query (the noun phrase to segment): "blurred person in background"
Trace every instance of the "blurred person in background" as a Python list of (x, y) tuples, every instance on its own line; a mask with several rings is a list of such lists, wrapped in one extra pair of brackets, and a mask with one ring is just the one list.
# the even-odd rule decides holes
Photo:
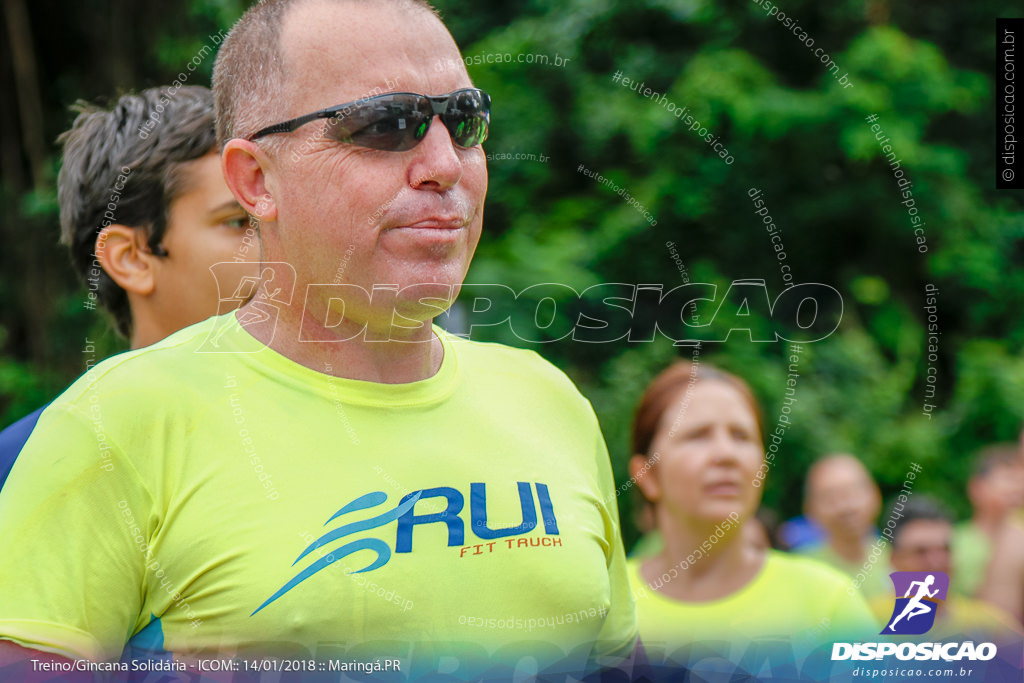
[(994, 541), (1011, 519), (1013, 511), (1024, 503), (1024, 467), (1016, 443), (993, 445), (976, 454), (973, 474), (968, 482), (967, 491), (973, 512), (970, 520), (956, 525), (953, 536), (954, 584), (959, 593), (976, 596), (984, 579), (992, 553)]
[[(892, 514), (888, 518), (896, 520), (892, 532), (892, 547), (890, 559), (892, 569), (899, 572), (941, 572), (950, 577), (950, 590), (945, 600), (939, 604), (935, 624), (927, 635), (927, 639), (974, 639), (989, 640), (1020, 632), (1020, 626), (1011, 615), (990, 605), (966, 596), (956, 589), (955, 555), (952, 549), (953, 529), (952, 517), (939, 502), (924, 495), (918, 495), (907, 501), (901, 515)], [(891, 587), (889, 596), (877, 596), (870, 602), (879, 620), (886, 624), (893, 611), (894, 600)]]
[[(636, 496), (641, 499), (634, 503), (634, 521), (643, 534), (633, 546), (629, 554), (630, 558), (645, 558), (662, 552), (664, 548), (663, 538), (655, 525), (654, 506), (641, 495)], [(760, 549), (790, 550), (781, 536), (777, 513), (770, 508), (760, 507), (757, 512), (744, 527), (743, 533), (751, 544)]]
[[(996, 533), (993, 540), (992, 553), (984, 581), (978, 591), (978, 597), (997, 607), (1003, 608), (1019, 621), (1024, 621), (1024, 520), (1021, 509), (1017, 509)], [(1024, 429), (1020, 437), (1019, 463), (1024, 464)]]
[(782, 542), (791, 550), (797, 550), (822, 543), (825, 538), (824, 531), (814, 522), (804, 515), (800, 515), (787, 520), (780, 525), (779, 536)]
[(881, 508), (881, 495), (877, 485), (861, 461), (852, 455), (844, 454), (825, 455), (815, 462), (808, 471), (805, 488), (805, 515), (825, 531), (825, 537), (821, 543), (800, 548), (798, 552), (826, 563), (852, 577), (861, 574), (865, 577), (857, 583), (867, 600), (892, 593), (888, 578), (879, 568), (886, 565), (885, 551), (874, 563), (870, 562), (871, 547), (877, 536), (876, 524)]
[[(71, 128), (58, 138), (65, 148), (58, 180), (62, 243), (68, 247), (72, 265), (88, 290), (87, 308), (97, 304), (109, 313), (119, 336), (128, 339), (131, 350), (148, 346), (183, 328), (245, 303), (242, 297), (229, 306), (229, 297), (247, 276), (258, 278), (256, 231), (247, 237), (248, 217), (229, 190), (221, 172), (215, 132), (213, 96), (208, 87), (186, 86), (173, 90), (163, 86), (121, 96), (110, 109), (79, 102), (72, 110), (79, 112)], [(44, 409), (39, 409), (0, 432), (0, 489)], [(219, 262), (231, 265), (221, 270), (219, 283), (210, 268)]]
[(696, 370), (696, 383), (690, 383), (693, 364), (680, 360), (655, 378), (642, 397), (634, 422), (630, 468), (637, 485), (653, 507), (655, 524), (663, 539), (663, 548), (651, 557), (630, 559), (629, 574), (637, 601), (639, 632), (655, 663), (654, 646), (676, 647), (697, 641), (720, 639), (738, 643), (765, 637), (778, 637), (790, 642), (795, 635), (827, 622), (835, 634), (867, 634), (878, 630), (865, 600), (850, 587), (850, 580), (821, 562), (768, 549), (750, 533), (763, 489), (754, 484), (764, 459), (760, 410), (748, 385), (740, 378), (703, 363)]

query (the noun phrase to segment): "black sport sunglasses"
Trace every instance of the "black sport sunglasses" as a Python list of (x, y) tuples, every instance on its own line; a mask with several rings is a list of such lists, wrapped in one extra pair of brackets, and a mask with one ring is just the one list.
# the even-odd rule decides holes
[(251, 141), (266, 135), (291, 132), (308, 122), (320, 119), (330, 119), (325, 131), (327, 137), (336, 141), (382, 151), (406, 151), (415, 147), (427, 134), (434, 116), (438, 115), (458, 147), (467, 148), (481, 144), (487, 137), (489, 125), (490, 96), (480, 89), (463, 89), (445, 95), (431, 96), (412, 93), (388, 93), (336, 106), (263, 128), (246, 139)]

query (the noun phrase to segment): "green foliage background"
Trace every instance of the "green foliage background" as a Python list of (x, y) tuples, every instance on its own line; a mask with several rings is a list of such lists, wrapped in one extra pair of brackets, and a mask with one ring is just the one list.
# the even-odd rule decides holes
[[(546, 154), (548, 161), (492, 160), (484, 235), (468, 282), (505, 284), (516, 291), (537, 283), (563, 283), (579, 291), (601, 282), (681, 284), (666, 242), (674, 242), (692, 281), (718, 284), (722, 293), (733, 280), (761, 278), (773, 299), (783, 288), (775, 252), (746, 191), (762, 188), (797, 282), (825, 282), (841, 292), (845, 308), (837, 333), (804, 347), (792, 425), (770, 475), (764, 501), (786, 516), (798, 514), (803, 475), (812, 459), (826, 452), (849, 451), (863, 458), (888, 494), (899, 487), (912, 460), (924, 467), (916, 490), (934, 493), (962, 515), (968, 511), (963, 489), (973, 451), (988, 443), (1016, 439), (1024, 403), (1024, 268), (1021, 193), (994, 190), (994, 114), (995, 17), (1015, 14), (1006, 2), (897, 3), (886, 0), (781, 3), (855, 85), (844, 89), (790, 31), (750, 0), (670, 0), (463, 3), (437, 2), (466, 58), (491, 53), (544, 54), (570, 60), (561, 66), (519, 63), (471, 65), (470, 75), (495, 98), (488, 153)], [(59, 246), (54, 180), (60, 159), (54, 139), (74, 118), (67, 108), (76, 98), (97, 99), (172, 81), (189, 60), (242, 13), (239, 0), (180, 0), (157, 4), (88, 0), (81, 3), (15, 0), (5, 7), (5, 31), (20, 25), (12, 7), (24, 8), (33, 73), (25, 74), (25, 48), (12, 44), (3, 62), (1, 228), (7, 249), (0, 250), (0, 423), (7, 424), (49, 400), (80, 372), (86, 338), (107, 354), (123, 348), (101, 315), (83, 309), (84, 293)], [(663, 339), (650, 343), (581, 344), (570, 340), (532, 346), (572, 375), (598, 410), (619, 482), (625, 482), (630, 416), (644, 386), (667, 362), (690, 352)], [(702, 358), (745, 376), (762, 401), (769, 429), (778, 416), (785, 384), (787, 344), (753, 342), (741, 331), (724, 343), (704, 343)], [(928, 252), (920, 254), (898, 189), (865, 117), (876, 113), (910, 180), (925, 226)], [(736, 162), (729, 167), (665, 108), (612, 81), (617, 70), (685, 107), (725, 143)], [(935, 414), (922, 416), (926, 371), (924, 286), (937, 285), (940, 344)], [(658, 220), (653, 228), (614, 192), (576, 170), (580, 163), (626, 187)], [(189, 79), (208, 85), (211, 57)], [(512, 333), (490, 332), (488, 337), (523, 346)], [(573, 319), (577, 311), (561, 300), (556, 315)], [(515, 306), (530, 313), (525, 296)]]

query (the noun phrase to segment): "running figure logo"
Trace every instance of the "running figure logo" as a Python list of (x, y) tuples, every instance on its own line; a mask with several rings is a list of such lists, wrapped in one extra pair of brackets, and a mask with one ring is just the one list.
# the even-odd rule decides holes
[(896, 598), (891, 619), (880, 634), (920, 635), (925, 633), (933, 627), (940, 601), (946, 600), (949, 584), (949, 577), (943, 572), (892, 572), (890, 577), (894, 585)]

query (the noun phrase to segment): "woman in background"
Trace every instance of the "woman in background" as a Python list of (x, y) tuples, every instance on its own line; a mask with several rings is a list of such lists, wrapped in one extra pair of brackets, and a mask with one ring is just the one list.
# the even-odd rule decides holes
[(654, 523), (664, 542), (659, 553), (630, 560), (630, 577), (638, 604), (639, 631), (645, 646), (673, 648), (697, 641), (725, 640), (735, 644), (766, 637), (812, 646), (851, 636), (871, 637), (879, 631), (867, 605), (845, 576), (814, 560), (792, 556), (752, 542), (748, 527), (759, 505), (765, 472), (760, 411), (748, 385), (738, 377), (707, 365), (679, 361), (658, 375), (646, 390), (635, 417), (630, 471), (642, 493), (653, 506)]

